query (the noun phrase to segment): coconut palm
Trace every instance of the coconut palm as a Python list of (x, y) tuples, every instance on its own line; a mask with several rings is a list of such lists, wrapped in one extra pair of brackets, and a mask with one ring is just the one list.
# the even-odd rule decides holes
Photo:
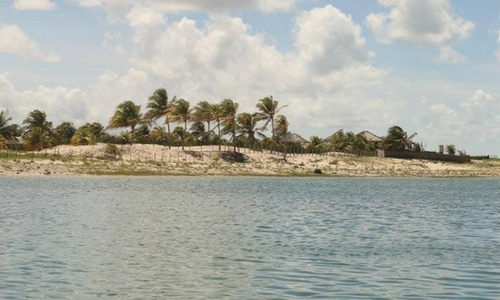
[(317, 136), (315, 136), (313, 135), (310, 139), (310, 140), (306, 148), (306, 152), (307, 151), (310, 153), (320, 153), (323, 151), (324, 143), (323, 145), (323, 140)]
[(274, 127), (275, 133), (279, 138), (283, 137), (290, 132), (288, 130), (289, 126), (289, 123), (285, 115), (278, 115), (275, 121)]
[(50, 133), (41, 127), (34, 127), (27, 131), (24, 137), (23, 143), (26, 150), (31, 151), (40, 151), (45, 148), (53, 147), (53, 139)]
[(389, 128), (387, 137), (385, 138), (384, 142), (386, 146), (387, 150), (394, 151), (402, 151), (411, 150), (413, 144), (412, 139), (418, 134), (416, 133), (409, 136), (401, 127), (397, 126), (393, 126)]
[(134, 140), (134, 133), (135, 127), (139, 124), (143, 122), (142, 115), (140, 112), (141, 105), (136, 105), (133, 101), (128, 100), (119, 104), (114, 114), (109, 121), (108, 128), (122, 128), (131, 127), (131, 144)]
[(46, 113), (39, 110), (34, 110), (29, 113), (28, 116), (23, 122), (26, 126), (26, 131), (30, 131), (35, 128), (39, 128), (46, 132), (51, 136), (53, 135), (52, 124), (52, 122), (49, 122), (47, 119)]
[(213, 105), (209, 103), (206, 101), (201, 101), (194, 107), (193, 112), (193, 119), (197, 122), (206, 122), (207, 125), (206, 129), (207, 137), (207, 141), (208, 141), (211, 131), (210, 127), (211, 123), (214, 119), (214, 114)]
[(71, 145), (94, 145), (98, 143), (101, 139), (104, 133), (104, 129), (103, 125), (98, 122), (88, 123), (78, 128), (74, 134), (71, 139)]
[(166, 132), (165, 128), (161, 126), (157, 126), (151, 130), (149, 135), (151, 140), (162, 145), (164, 145), (169, 142), (168, 141), (169, 134)]
[(234, 102), (230, 99), (226, 99), (222, 101), (221, 105), (224, 117), (223, 122), (223, 133), (231, 135), (231, 140), (233, 143), (233, 147), (234, 147), (233, 151), (236, 151), (236, 134), (238, 127), (236, 120), (237, 112), (239, 104)]
[(0, 143), (0, 147), (5, 147), (5, 144), (6, 140), (13, 140), (16, 136), (14, 131), (12, 125), (8, 125), (12, 119), (9, 115), (7, 111), (1, 111), (0, 114), (0, 139), (1, 139)]
[(256, 127), (258, 120), (255, 114), (251, 114), (246, 112), (238, 115), (236, 119), (237, 125), (237, 132), (240, 134), (237, 136), (241, 137), (243, 136), (250, 145), (254, 145), (256, 138), (256, 134), (263, 137), (264, 135), (256, 131), (255, 127)]
[[(190, 107), (190, 103), (184, 99), (180, 99), (173, 102), (171, 110), (171, 117), (172, 121), (176, 122), (179, 124), (184, 124), (184, 131), (187, 132), (187, 124), (189, 120), (191, 120), (192, 116), (191, 114), (192, 110)], [(184, 138), (185, 134), (184, 134), (180, 137), (182, 137), (182, 150), (184, 150)]]
[(58, 144), (65, 144), (65, 145), (69, 144), (72, 138), (76, 132), (77, 130), (73, 124), (74, 123), (68, 122), (64, 122), (62, 123), (56, 127), (55, 132), (56, 130), (56, 136)]
[(163, 117), (165, 118), (165, 124), (167, 124), (167, 130), (168, 134), (167, 137), (170, 136), (170, 114), (172, 105), (176, 100), (175, 95), (172, 100), (169, 102), (167, 90), (160, 88), (155, 91), (151, 97), (150, 95), (147, 106), (148, 110), (145, 115), (145, 119), (149, 121), (155, 121)]
[(269, 96), (259, 100), (259, 102), (256, 106), (259, 111), (257, 116), (260, 120), (264, 120), (267, 122), (261, 128), (262, 131), (266, 129), (269, 123), (271, 123), (272, 139), (274, 140), (275, 136), (275, 132), (274, 119), (275, 115), (283, 108), (287, 106), (280, 106), (279, 108), (278, 101), (273, 100), (273, 96)]
[(221, 151), (221, 144), (222, 140), (221, 133), (221, 126), (224, 120), (225, 113), (222, 105), (220, 104), (212, 104), (211, 106), (213, 118), (214, 122), (215, 121), (217, 129), (218, 139), (219, 151)]
[(35, 150), (39, 151), (47, 147), (51, 147), (54, 145), (55, 133), (52, 127), (52, 122), (49, 122), (47, 119), (46, 113), (39, 110), (34, 110), (29, 113), (27, 118), (22, 123), (26, 125), (24, 135), (23, 134), (25, 148), (28, 150)]
[(205, 125), (201, 122), (197, 121), (191, 124), (190, 131), (193, 137), (199, 141), (204, 142), (204, 137), (208, 136), (206, 134)]

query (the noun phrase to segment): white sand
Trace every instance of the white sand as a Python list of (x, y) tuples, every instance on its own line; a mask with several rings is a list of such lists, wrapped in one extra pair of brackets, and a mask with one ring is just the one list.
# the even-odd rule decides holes
[[(467, 164), (446, 163), (421, 160), (405, 160), (386, 158), (345, 156), (340, 154), (319, 155), (288, 155), (285, 162), (282, 154), (265, 152), (257, 152), (242, 148), (236, 149), (247, 156), (248, 160), (243, 163), (233, 163), (224, 161), (218, 157), (218, 146), (186, 147), (184, 151), (179, 147), (168, 148), (163, 146), (139, 144), (118, 146), (122, 151), (122, 158), (117, 160), (102, 159), (106, 147), (105, 143), (91, 146), (75, 146), (63, 145), (42, 151), (33, 159), (32, 153), (26, 154), (26, 158), (18, 159), (0, 159), (0, 175), (63, 175), (110, 174), (143, 175), (272, 175), (280, 176), (313, 174), (314, 169), (320, 169), (324, 175), (333, 176), (413, 177), (500, 177), (500, 163), (490, 161)], [(232, 147), (223, 147), (223, 150), (232, 150)], [(40, 154), (46, 153), (46, 157), (39, 158)]]

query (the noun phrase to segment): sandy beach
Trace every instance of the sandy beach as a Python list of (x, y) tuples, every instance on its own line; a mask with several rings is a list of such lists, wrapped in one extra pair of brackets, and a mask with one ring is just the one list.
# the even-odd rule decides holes
[[(225, 161), (219, 157), (218, 146), (188, 147), (183, 150), (179, 147), (168, 148), (164, 146), (140, 144), (118, 146), (122, 155), (115, 159), (105, 158), (106, 143), (89, 146), (75, 146), (63, 145), (39, 152), (21, 153), (0, 159), (0, 175), (159, 175), (184, 175), (259, 176), (319, 176), (313, 172), (317, 169), (321, 170), (322, 176), (358, 177), (500, 177), (500, 162), (495, 160), (473, 161), (469, 164), (462, 164), (420, 160), (410, 160), (370, 157), (359, 157), (336, 153), (317, 155), (310, 154), (288, 155), (285, 162), (281, 153), (260, 152), (242, 148), (236, 149), (247, 158), (243, 163)], [(223, 151), (233, 149), (224, 146)]]

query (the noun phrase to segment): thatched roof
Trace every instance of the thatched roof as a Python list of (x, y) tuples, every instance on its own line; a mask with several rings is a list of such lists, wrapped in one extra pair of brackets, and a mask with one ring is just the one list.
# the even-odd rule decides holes
[(281, 140), (281, 142), (288, 143), (308, 143), (308, 141), (299, 135), (295, 133), (288, 133), (288, 134), (284, 136)]
[(366, 130), (359, 133), (358, 134), (358, 135), (363, 136), (370, 142), (382, 142), (383, 140), (382, 138)]
[(343, 132), (343, 129), (340, 129), (323, 140), (324, 143), (331, 143), (336, 135), (340, 132)]

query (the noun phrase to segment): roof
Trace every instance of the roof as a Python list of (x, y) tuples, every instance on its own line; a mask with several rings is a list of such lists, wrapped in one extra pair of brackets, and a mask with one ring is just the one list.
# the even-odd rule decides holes
[(307, 143), (308, 141), (299, 135), (295, 133), (288, 133), (288, 134), (284, 136), (281, 140), (282, 142), (287, 143)]
[(323, 140), (323, 142), (327, 143), (331, 143), (336, 135), (340, 132), (343, 132), (343, 129), (340, 129)]
[(382, 138), (366, 130), (359, 133), (358, 134), (358, 135), (363, 136), (370, 142), (382, 142), (383, 140)]

